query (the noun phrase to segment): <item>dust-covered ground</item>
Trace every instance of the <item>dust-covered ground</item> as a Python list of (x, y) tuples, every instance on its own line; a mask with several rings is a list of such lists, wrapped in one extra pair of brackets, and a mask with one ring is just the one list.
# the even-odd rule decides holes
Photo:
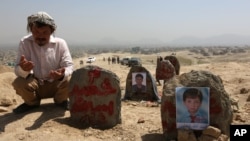
[[(6, 106), (0, 106), (0, 141), (55, 141), (61, 140), (62, 141), (114, 141), (162, 141), (164, 140), (161, 121), (160, 105), (145, 101), (138, 102), (128, 101), (122, 101), (121, 113), (122, 123), (110, 129), (102, 130), (90, 128), (83, 128), (70, 119), (70, 111), (65, 111), (55, 106), (52, 99), (46, 99), (42, 100), (42, 104), (39, 108), (27, 113), (16, 115), (12, 113), (12, 109), (24, 102), (17, 96), (12, 88), (11, 83), (15, 77), (13, 69), (5, 66), (0, 66), (0, 99), (6, 99), (6, 104), (10, 98), (14, 105)], [(235, 112), (234, 123), (243, 124), (250, 124), (250, 102), (246, 102), (249, 96), (250, 84), (250, 60), (248, 52), (235, 54), (230, 54), (206, 57), (199, 54), (195, 54), (184, 50), (176, 52), (177, 58), (180, 58), (181, 65), (180, 74), (188, 72), (192, 70), (206, 70), (218, 75), (222, 78), (225, 89), (230, 96), (236, 100), (239, 100), (239, 110)], [(117, 53), (116, 54), (108, 53), (104, 54), (96, 55), (97, 59), (93, 64), (111, 71), (115, 73), (120, 79), (120, 83), (123, 95), (125, 86), (127, 74), (130, 68), (119, 64), (111, 64), (109, 65), (107, 61), (103, 61), (103, 57), (107, 58), (117, 54), (121, 58), (127, 56), (136, 56), (142, 58), (143, 66), (150, 71), (153, 76), (155, 76), (156, 62), (157, 54), (146, 55)], [(83, 66), (86, 65), (86, 58), (82, 58), (74, 59), (75, 65), (75, 69), (82, 67), (79, 63), (82, 59), (84, 62)], [(157, 55), (165, 56), (170, 55), (172, 52), (165, 52)], [(161, 94), (163, 85), (157, 86), (159, 94)], [(138, 123), (138, 121), (143, 121), (142, 123)], [(241, 92), (244, 88), (245, 92)]]

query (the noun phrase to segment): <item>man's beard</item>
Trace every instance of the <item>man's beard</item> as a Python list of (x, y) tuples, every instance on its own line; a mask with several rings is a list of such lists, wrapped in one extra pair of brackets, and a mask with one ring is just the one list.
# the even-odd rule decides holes
[(47, 42), (45, 38), (36, 38), (36, 43), (40, 46), (42, 46), (46, 44)]

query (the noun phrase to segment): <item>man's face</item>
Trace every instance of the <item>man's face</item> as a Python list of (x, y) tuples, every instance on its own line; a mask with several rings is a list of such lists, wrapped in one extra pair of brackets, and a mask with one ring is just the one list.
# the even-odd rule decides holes
[(201, 104), (201, 102), (199, 98), (198, 97), (194, 98), (187, 97), (185, 101), (184, 102), (185, 105), (190, 113), (193, 114), (197, 112)]
[(136, 81), (135, 79), (136, 83), (136, 84), (141, 85), (143, 80), (141, 77), (136, 77)]
[(31, 31), (34, 39), (36, 43), (40, 46), (42, 46), (48, 43), (50, 38), (51, 32), (52, 34), (50, 26), (46, 26), (38, 27), (34, 25), (33, 27), (32, 25)]

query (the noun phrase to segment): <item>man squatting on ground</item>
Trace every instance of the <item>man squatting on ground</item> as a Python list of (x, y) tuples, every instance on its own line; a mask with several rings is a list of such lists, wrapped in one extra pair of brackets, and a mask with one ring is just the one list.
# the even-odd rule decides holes
[(73, 71), (73, 65), (72, 58), (69, 51), (66, 41), (60, 38), (52, 36), (56, 29), (56, 25), (53, 18), (45, 12), (39, 12), (28, 17), (27, 29), (28, 33), (31, 32), (31, 34), (26, 36), (22, 38), (19, 44), (19, 48), (16, 63), (15, 69), (15, 73), (17, 77), (12, 84), (17, 94), (21, 96), (24, 102), (12, 111), (17, 114), (25, 112), (40, 106), (41, 99), (48, 98), (53, 98), (56, 105), (60, 106), (66, 110), (68, 109), (68, 93), (69, 78)]

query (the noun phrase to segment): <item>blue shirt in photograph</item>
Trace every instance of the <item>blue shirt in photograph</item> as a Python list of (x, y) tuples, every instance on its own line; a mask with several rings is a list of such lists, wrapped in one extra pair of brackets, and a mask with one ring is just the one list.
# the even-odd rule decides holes
[(184, 114), (183, 114), (182, 118), (178, 121), (176, 122), (187, 123), (208, 123), (208, 116), (207, 118), (206, 114), (204, 114), (199, 111), (197, 112), (196, 113), (193, 117), (192, 117), (189, 112), (187, 112)]

